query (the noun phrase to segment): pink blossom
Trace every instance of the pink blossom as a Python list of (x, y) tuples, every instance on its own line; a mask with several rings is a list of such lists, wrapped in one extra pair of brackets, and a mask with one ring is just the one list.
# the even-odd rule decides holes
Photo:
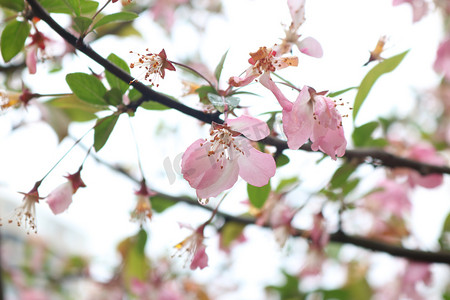
[(260, 76), (266, 74), (270, 77), (270, 72), (285, 68), (289, 66), (298, 66), (298, 57), (280, 57), (281, 54), (277, 52), (271, 48), (264, 47), (260, 47), (258, 51), (250, 53), (251, 58), (248, 60), (251, 65), (246, 71), (244, 77), (231, 77), (229, 80), (229, 84), (236, 87), (239, 87), (247, 85)]
[[(14, 212), (14, 221), (12, 218), (8, 219), (8, 223), (16, 223), (19, 228), (23, 225), (28, 235), (31, 229), (35, 233), (37, 233), (36, 218), (36, 210), (35, 206), (41, 198), (38, 193), (38, 189), (42, 181), (38, 181), (31, 190), (27, 193), (19, 192), (24, 195), (23, 202), (21, 206), (16, 208)], [(0, 227), (2, 224), (0, 218)]]
[(287, 137), (287, 142), (290, 149), (298, 149), (310, 139), (312, 143), (311, 148), (314, 151), (320, 150), (329, 155), (332, 159), (336, 160), (336, 154), (339, 158), (344, 155), (347, 143), (344, 134), (342, 124), (342, 118), (336, 108), (337, 104), (331, 98), (324, 96), (324, 93), (316, 93), (314, 89), (306, 86), (301, 90), (294, 104), (287, 100), (281, 92), (270, 79), (265, 78), (264, 85), (269, 86), (283, 108), (282, 113), (283, 126), (284, 132)]
[(434, 70), (439, 73), (443, 74), (446, 79), (450, 81), (450, 38), (448, 38), (443, 41), (440, 44), (437, 51), (436, 59), (433, 66)]
[(160, 21), (165, 29), (170, 32), (175, 20), (175, 11), (177, 7), (188, 2), (188, 0), (157, 0), (154, 4), (151, 9), (151, 13), (153, 14), (153, 19), (156, 21)]
[[(144, 54), (136, 53), (138, 56), (138, 60), (130, 64), (130, 68), (145, 68), (144, 76), (144, 80), (148, 81), (153, 85), (159, 86), (158, 82), (159, 76), (164, 80), (166, 70), (172, 71), (176, 70), (174, 66), (167, 58), (166, 52), (163, 48), (159, 54), (154, 53), (150, 53)], [(138, 77), (132, 81), (138, 81), (139, 79)], [(147, 48), (146, 51), (150, 51)], [(134, 53), (131, 50), (130, 53)]]
[(36, 30), (36, 32), (30, 36), (32, 40), (30, 44), (29, 44), (25, 47), (26, 51), (26, 64), (29, 70), (30, 75), (31, 74), (35, 74), (37, 66), (36, 68), (38, 57), (37, 59), (38, 54), (38, 50), (43, 54), (41, 55), (45, 56), (45, 50), (47, 42), (51, 40), (49, 39), (40, 32)]
[(318, 41), (311, 37), (307, 37), (302, 40), (300, 40), (301, 35), (297, 33), (300, 26), (304, 23), (305, 19), (305, 6), (304, 4), (305, 0), (288, 0), (288, 5), (292, 20), (292, 21), (289, 27), (285, 32), (285, 37), (282, 41), (280, 45), (275, 45), (274, 50), (281, 55), (287, 53), (291, 51), (293, 45), (296, 45), (300, 52), (313, 57), (319, 58), (323, 56), (323, 51), (321, 46)]
[(152, 214), (152, 208), (150, 200), (150, 196), (157, 194), (150, 190), (146, 185), (145, 180), (141, 181), (141, 186), (139, 190), (135, 192), (138, 198), (136, 206), (134, 210), (131, 214), (131, 221), (140, 223), (141, 228), (147, 219), (151, 220)]
[(190, 229), (194, 232), (181, 242), (174, 246), (175, 247), (180, 256), (187, 252), (187, 256), (186, 263), (190, 260), (190, 269), (194, 270), (198, 268), (202, 269), (208, 266), (208, 257), (205, 251), (207, 247), (203, 244), (204, 236), (204, 228), (207, 223), (206, 223), (195, 229), (191, 227), (192, 226), (180, 224), (180, 227), (185, 227)]
[(413, 22), (417, 22), (421, 20), (428, 12), (429, 8), (427, 1), (423, 0), (393, 0), (393, 6), (396, 6), (405, 3), (407, 3), (411, 5), (413, 12)]
[(230, 188), (235, 184), (239, 176), (252, 185), (257, 186), (262, 186), (267, 184), (269, 180), (275, 173), (276, 168), (274, 158), (269, 154), (260, 152), (254, 148), (247, 139), (241, 136), (243, 134), (249, 139), (255, 141), (265, 138), (269, 133), (269, 129), (267, 124), (255, 118), (245, 115), (228, 122), (222, 125), (215, 123), (212, 124), (210, 134), (210, 140), (199, 139), (189, 146), (183, 155), (181, 164), (183, 176), (196, 191), (198, 198), (203, 199), (218, 196), (221, 192)]
[[(433, 165), (445, 165), (446, 161), (443, 157), (438, 154), (433, 146), (426, 144), (418, 144), (410, 148), (407, 157), (411, 159)], [(408, 182), (411, 187), (418, 185), (428, 188), (433, 188), (438, 186), (443, 183), (443, 174), (432, 174), (423, 176), (418, 172), (413, 170), (409, 170), (408, 175)]]
[(411, 208), (411, 203), (408, 196), (408, 189), (406, 185), (398, 183), (392, 180), (384, 179), (376, 186), (382, 190), (370, 194), (366, 199), (366, 203), (367, 207), (374, 211), (383, 211), (388, 212), (393, 215), (401, 218), (405, 212), (409, 212)]
[(422, 263), (409, 261), (406, 267), (402, 280), (402, 290), (403, 294), (407, 296), (409, 300), (410, 299), (416, 300), (425, 299), (422, 295), (420, 295), (416, 288), (417, 283), (422, 282), (429, 286), (431, 282), (432, 276), (430, 269), (430, 264), (426, 263)]
[(67, 175), (66, 178), (69, 180), (59, 186), (48, 195), (46, 199), (47, 203), (54, 214), (59, 214), (63, 212), (68, 209), (68, 208), (72, 202), (72, 196), (80, 187), (84, 187), (86, 186), (82, 180), (80, 174), (82, 167), (76, 173)]

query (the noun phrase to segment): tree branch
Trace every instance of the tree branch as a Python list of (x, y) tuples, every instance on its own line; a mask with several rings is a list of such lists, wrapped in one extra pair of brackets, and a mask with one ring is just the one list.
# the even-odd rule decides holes
[[(330, 241), (342, 244), (349, 244), (374, 251), (387, 253), (393, 256), (406, 258), (411, 260), (432, 263), (439, 263), (450, 264), (450, 252), (434, 252), (409, 249), (379, 241), (374, 240), (359, 236), (353, 236), (345, 234), (342, 230), (337, 232), (330, 234)], [(184, 203), (205, 209), (212, 212), (214, 208), (207, 206), (200, 205), (197, 201), (187, 196), (173, 196), (154, 190), (152, 190), (160, 196), (170, 201), (177, 203)], [(225, 222), (234, 222), (246, 225), (255, 225), (255, 219), (250, 217), (245, 217), (235, 216), (221, 211), (217, 211), (217, 216), (224, 218)], [(96, 155), (91, 153), (90, 156), (99, 163), (109, 168), (113, 171), (120, 173), (135, 183), (139, 184), (140, 180), (139, 180), (131, 175), (124, 169), (113, 165), (105, 161)], [(296, 229), (294, 235), (292, 236), (306, 238), (309, 236), (309, 231), (300, 229)], [(88, 148), (80, 143), (79, 146), (87, 149)], [(271, 228), (267, 224), (262, 227)]]

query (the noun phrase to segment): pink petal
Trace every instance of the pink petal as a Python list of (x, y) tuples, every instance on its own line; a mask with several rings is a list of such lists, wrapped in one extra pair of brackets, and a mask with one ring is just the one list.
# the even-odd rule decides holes
[(47, 202), (50, 208), (55, 215), (58, 214), (62, 213), (64, 211), (69, 207), (72, 202), (72, 198), (73, 192), (72, 184), (69, 182), (65, 182), (67, 183), (62, 184), (59, 186), (49, 194), (47, 198)]
[(299, 149), (302, 145), (306, 143), (311, 135), (314, 121), (313, 116), (312, 108), (310, 104), (310, 95), (307, 87), (304, 87), (301, 91), (295, 102), (294, 102), (292, 110), (290, 111), (283, 110), (282, 114), (283, 126), (283, 130), (287, 138), (288, 148), (295, 150)]
[(260, 83), (271, 91), (274, 95), (284, 110), (290, 111), (292, 108), (292, 103), (283, 95), (281, 91), (275, 83), (270, 77), (270, 73), (264, 73), (260, 78)]
[(225, 162), (222, 170), (218, 164), (215, 168), (212, 168), (205, 173), (204, 177), (208, 179), (201, 182), (197, 188), (197, 196), (202, 199), (205, 199), (211, 197), (216, 197), (222, 192), (232, 187), (236, 182), (238, 178), (239, 172), (239, 167), (236, 159), (229, 160), (225, 160)]
[(205, 251), (206, 249), (206, 247), (202, 244), (200, 245), (199, 245), (195, 253), (192, 261), (190, 267), (191, 270), (196, 270), (194, 269), (198, 268), (202, 269), (208, 266), (208, 257)]
[(291, 16), (294, 29), (297, 30), (300, 25), (305, 21), (305, 0), (288, 0), (287, 2)]
[(245, 138), (240, 138), (240, 147), (244, 149), (245, 155), (239, 156), (238, 160), (239, 168), (239, 175), (247, 182), (252, 185), (260, 187), (265, 185), (269, 182), (270, 178), (275, 175), (276, 167), (275, 161), (272, 155), (265, 153), (259, 151), (252, 147), (249, 141), (244, 139)]
[(229, 80), (229, 84), (236, 87), (240, 87), (248, 85), (250, 83), (260, 75), (258, 71), (253, 68), (253, 66), (248, 68), (244, 77), (239, 77), (235, 76), (230, 78)]
[(307, 37), (301, 41), (296, 43), (297, 46), (300, 51), (301, 52), (307, 55), (314, 57), (319, 58), (323, 56), (323, 51), (321, 46), (319, 42), (315, 39), (311, 37)]
[(270, 132), (269, 128), (266, 123), (256, 118), (250, 116), (244, 115), (243, 116), (227, 121), (228, 124), (232, 130), (242, 133), (246, 137), (251, 140), (256, 141), (260, 140), (268, 136)]
[(30, 74), (34, 74), (36, 73), (37, 65), (37, 53), (38, 49), (37, 46), (31, 46), (28, 50), (26, 54), (26, 64), (28, 68)]

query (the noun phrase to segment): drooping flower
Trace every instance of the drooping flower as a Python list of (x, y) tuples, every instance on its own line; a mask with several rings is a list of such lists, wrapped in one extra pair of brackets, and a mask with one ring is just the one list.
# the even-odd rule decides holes
[(287, 53), (291, 51), (293, 45), (296, 45), (300, 52), (313, 57), (319, 58), (323, 56), (323, 51), (321, 46), (318, 41), (311, 37), (307, 37), (301, 40), (300, 41), (301, 34), (298, 34), (298, 30), (305, 20), (305, 0), (288, 0), (288, 5), (292, 20), (291, 24), (285, 31), (285, 37), (282, 41), (280, 45), (275, 45), (274, 50), (281, 55)]
[(370, 55), (369, 60), (363, 65), (365, 66), (369, 64), (370, 62), (375, 61), (380, 61), (384, 59), (381, 56), (382, 51), (383, 53), (384, 47), (387, 41), (387, 37), (385, 36), (381, 36), (377, 42), (377, 43), (374, 50), (372, 51), (370, 51)]
[(311, 148), (314, 151), (320, 150), (329, 155), (332, 159), (336, 160), (336, 156), (340, 157), (344, 155), (347, 143), (344, 135), (342, 123), (342, 117), (336, 109), (337, 103), (332, 99), (325, 96), (325, 92), (318, 93), (313, 89), (306, 86), (301, 90), (297, 99), (294, 103), (287, 100), (272, 80), (265, 78), (260, 80), (264, 80), (264, 84), (270, 87), (283, 109), (282, 112), (283, 128), (284, 132), (287, 137), (287, 142), (290, 149), (298, 149), (310, 139), (312, 143)]
[(42, 57), (45, 57), (45, 53), (46, 45), (50, 40), (50, 39), (46, 37), (46, 36), (36, 29), (36, 31), (34, 34), (30, 35), (31, 39), (31, 43), (29, 44), (25, 47), (26, 51), (26, 64), (28, 68), (30, 74), (36, 74), (38, 55), (38, 51), (40, 51)]
[(19, 207), (15, 209), (14, 214), (14, 221), (12, 218), (8, 220), (8, 224), (9, 223), (17, 222), (16, 223), (18, 227), (22, 227), (22, 224), (28, 235), (30, 230), (37, 234), (36, 217), (36, 210), (35, 206), (39, 201), (41, 199), (38, 192), (38, 188), (42, 181), (38, 181), (32, 189), (27, 193), (19, 192), (24, 195), (23, 204)]
[(157, 194), (150, 190), (146, 185), (145, 180), (141, 181), (141, 186), (139, 190), (134, 193), (137, 195), (137, 203), (135, 208), (131, 214), (131, 221), (139, 223), (141, 228), (147, 219), (151, 220), (152, 214), (152, 208), (150, 200), (150, 196)]
[(203, 244), (204, 236), (204, 228), (207, 223), (204, 223), (196, 229), (189, 225), (180, 224), (180, 227), (190, 228), (194, 232), (181, 242), (176, 245), (175, 246), (178, 256), (181, 256), (187, 253), (187, 258), (185, 263), (190, 262), (190, 269), (194, 270), (198, 268), (202, 269), (208, 266), (208, 257), (205, 251), (207, 247)]
[(68, 180), (68, 181), (62, 184), (55, 189), (48, 195), (46, 199), (47, 203), (54, 214), (59, 214), (63, 212), (68, 209), (68, 208), (72, 202), (72, 195), (75, 194), (78, 188), (86, 186), (81, 178), (81, 167), (76, 173), (65, 176)]
[(430, 285), (432, 277), (432, 273), (431, 272), (429, 263), (424, 263), (418, 262), (408, 261), (405, 270), (404, 274), (401, 280), (401, 289), (404, 295), (410, 299), (418, 300), (419, 299), (425, 299), (417, 289), (417, 283), (422, 282), (426, 285)]
[(280, 53), (278, 53), (271, 48), (264, 47), (260, 47), (258, 51), (250, 53), (251, 58), (248, 60), (251, 65), (246, 71), (244, 77), (231, 77), (229, 80), (229, 84), (236, 87), (239, 87), (247, 85), (262, 75), (265, 74), (270, 77), (270, 72), (285, 68), (289, 66), (298, 66), (298, 57), (280, 57)]
[[(165, 70), (175, 71), (176, 70), (174, 66), (167, 58), (166, 52), (163, 48), (159, 54), (152, 53), (142, 54), (136, 53), (138, 56), (138, 61), (130, 64), (130, 68), (144, 68), (145, 70), (143, 78), (148, 81), (153, 85), (160, 86), (157, 82), (160, 76), (163, 80), (165, 76)], [(137, 81), (141, 78), (137, 77), (134, 81)], [(146, 51), (150, 51), (147, 48)], [(131, 50), (130, 53), (134, 53)]]
[(18, 107), (22, 104), (25, 108), (27, 106), (30, 100), (37, 96), (37, 94), (31, 93), (29, 89), (27, 88), (23, 88), (22, 93), (0, 91), (0, 110), (4, 110), (8, 109), (12, 107)]
[(429, 5), (427, 1), (425, 0), (393, 0), (393, 6), (402, 5), (400, 4), (406, 3), (411, 5), (413, 12), (413, 22), (417, 22), (419, 21), (428, 13), (429, 9)]
[(214, 122), (211, 127), (210, 136), (210, 140), (199, 139), (189, 146), (183, 155), (181, 164), (183, 176), (196, 191), (199, 199), (205, 199), (219, 195), (221, 192), (232, 187), (235, 183), (239, 176), (252, 185), (260, 187), (267, 184), (269, 180), (275, 173), (276, 168), (274, 158), (269, 154), (260, 152), (253, 147), (247, 139), (241, 136), (242, 134), (252, 141), (257, 141), (266, 137), (270, 132), (267, 124), (255, 118), (245, 115), (229, 121), (221, 125)]
[(438, 48), (436, 57), (435, 61), (433, 65), (434, 70), (438, 73), (443, 74), (446, 80), (450, 81), (450, 38), (448, 38), (443, 41), (440, 44)]

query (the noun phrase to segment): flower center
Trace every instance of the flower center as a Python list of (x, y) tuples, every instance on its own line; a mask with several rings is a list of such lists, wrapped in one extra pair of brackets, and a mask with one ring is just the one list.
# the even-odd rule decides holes
[[(138, 61), (130, 64), (130, 68), (135, 68), (133, 67), (141, 68), (145, 69), (143, 78), (153, 84), (155, 84), (157, 78), (162, 75), (163, 66), (164, 62), (161, 56), (153, 53), (143, 54), (136, 53), (138, 56)], [(131, 50), (130, 53), (134, 53)], [(158, 84), (155, 85), (158, 86)]]

